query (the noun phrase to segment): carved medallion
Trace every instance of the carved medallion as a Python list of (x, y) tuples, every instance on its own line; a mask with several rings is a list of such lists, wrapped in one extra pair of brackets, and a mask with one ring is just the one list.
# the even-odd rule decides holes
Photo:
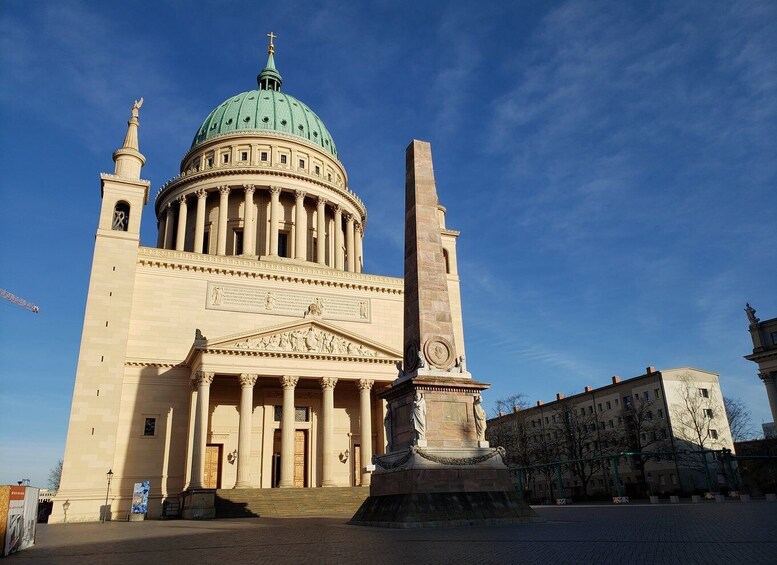
[(405, 364), (405, 372), (411, 372), (415, 370), (418, 366), (418, 344), (413, 340), (411, 340), (407, 343), (404, 354)]
[(436, 335), (425, 342), (423, 352), (425, 357), (430, 364), (435, 367), (444, 370), (449, 369), (453, 363), (453, 347), (447, 340)]

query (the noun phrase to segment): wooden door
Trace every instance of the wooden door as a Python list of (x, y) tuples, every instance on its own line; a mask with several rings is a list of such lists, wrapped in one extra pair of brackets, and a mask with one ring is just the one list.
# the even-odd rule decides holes
[(302, 488), (307, 486), (306, 481), (307, 475), (306, 454), (307, 456), (306, 441), (307, 434), (305, 430), (295, 430), (294, 464), (294, 486)]
[(352, 459), (353, 463), (354, 483), (354, 486), (361, 486), (361, 452), (359, 443), (353, 446), (353, 455)]
[(204, 478), (203, 484), (204, 488), (209, 488), (216, 489), (221, 488), (221, 468), (222, 444), (209, 444), (206, 446)]

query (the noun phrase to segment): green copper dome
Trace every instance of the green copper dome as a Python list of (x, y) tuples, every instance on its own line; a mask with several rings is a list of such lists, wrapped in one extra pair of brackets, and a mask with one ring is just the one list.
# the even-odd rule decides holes
[(192, 142), (192, 148), (214, 137), (234, 132), (253, 132), (272, 131), (296, 136), (318, 145), (336, 158), (338, 154), (334, 141), (321, 119), (305, 104), (293, 97), (279, 91), (283, 80), (275, 67), (273, 54), (274, 50), (271, 44), (266, 66), (257, 78), (259, 89), (241, 93), (228, 99), (214, 109), (207, 117), (198, 130)]
[(338, 154), (334, 141), (321, 119), (305, 104), (288, 94), (273, 90), (251, 90), (232, 97), (218, 106), (207, 116), (194, 137), (192, 148), (214, 137), (231, 132), (273, 131), (297, 136), (320, 146), (336, 158)]

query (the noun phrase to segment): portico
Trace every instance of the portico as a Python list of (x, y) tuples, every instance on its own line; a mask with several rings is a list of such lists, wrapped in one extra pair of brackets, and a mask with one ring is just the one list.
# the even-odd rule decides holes
[(289, 488), (370, 485), (370, 473), (367, 469), (373, 453), (384, 453), (383, 404), (375, 394), (394, 379), (394, 364), (402, 354), (346, 332), (332, 324), (314, 318), (282, 327), (214, 340), (197, 339), (187, 360), (193, 367), (190, 392), (188, 488)]

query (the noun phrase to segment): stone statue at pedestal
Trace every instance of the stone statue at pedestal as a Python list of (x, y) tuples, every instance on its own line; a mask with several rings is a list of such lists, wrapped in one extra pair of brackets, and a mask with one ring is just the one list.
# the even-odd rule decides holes
[(411, 413), (411, 422), (415, 435), (416, 445), (420, 442), (425, 442), (426, 438), (426, 417), (427, 409), (425, 400), (422, 393), (416, 392), (414, 399), (412, 412)]

